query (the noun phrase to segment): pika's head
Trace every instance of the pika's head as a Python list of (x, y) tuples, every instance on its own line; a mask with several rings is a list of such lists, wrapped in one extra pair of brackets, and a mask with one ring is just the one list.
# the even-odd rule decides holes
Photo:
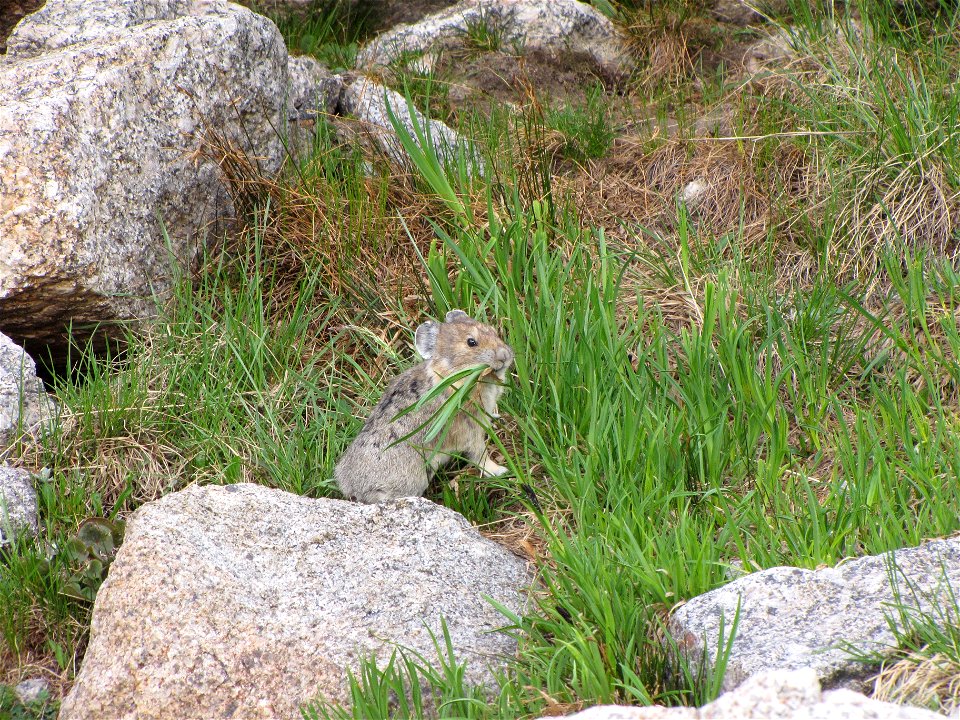
[(474, 365), (487, 364), (500, 380), (504, 380), (507, 372), (514, 359), (514, 352), (499, 336), (493, 327), (476, 321), (460, 309), (448, 312), (443, 323), (429, 321), (420, 325), (415, 332), (415, 345), (421, 356), (428, 362), (431, 369), (441, 377)]

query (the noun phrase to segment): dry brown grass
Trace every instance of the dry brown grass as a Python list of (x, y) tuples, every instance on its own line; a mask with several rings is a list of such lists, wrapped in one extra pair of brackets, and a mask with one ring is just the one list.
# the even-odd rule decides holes
[(677, 231), (677, 209), (685, 194), (692, 225), (698, 234), (712, 236), (734, 233), (741, 237), (740, 250), (746, 250), (764, 240), (772, 228), (786, 226), (786, 210), (819, 189), (815, 168), (800, 151), (787, 145), (780, 147), (770, 163), (759, 162), (757, 144), (711, 139), (669, 140), (654, 148), (644, 137), (618, 137), (608, 158), (590, 161), (584, 171), (571, 178), (559, 178), (561, 185), (569, 190), (588, 223), (604, 228), (612, 237), (623, 236), (622, 224), (643, 227), (649, 231), (669, 235)]
[[(608, 158), (589, 162), (579, 173), (555, 178), (555, 184), (570, 194), (585, 223), (602, 228), (624, 252), (637, 254), (628, 269), (624, 301), (630, 305), (638, 293), (645, 303), (662, 311), (667, 326), (676, 329), (702, 321), (702, 293), (706, 282), (717, 279), (703, 273), (683, 278), (679, 258), (681, 245), (678, 207), (686, 200), (690, 245), (694, 250), (703, 243), (714, 253), (721, 237), (729, 238), (720, 254), (728, 259), (735, 254), (769, 264), (781, 289), (808, 282), (816, 275), (817, 259), (796, 240), (791, 224), (799, 207), (822, 188), (814, 165), (800, 150), (784, 142), (768, 161), (757, 158), (760, 148), (756, 142), (725, 142), (707, 138), (669, 140), (655, 147), (639, 136), (619, 137)], [(778, 239), (774, 259), (759, 257), (769, 253), (769, 237), (775, 233)], [(651, 255), (656, 256), (666, 267), (650, 264)]]
[(228, 253), (245, 252), (240, 246), (254, 230), (262, 236), (264, 258), (273, 266), (278, 283), (273, 289), (277, 299), (288, 299), (283, 292), (298, 282), (309, 268), (320, 271), (325, 288), (335, 295), (368, 284), (377, 277), (385, 294), (399, 299), (419, 292), (421, 287), (414, 246), (426, 247), (432, 234), (421, 220), (433, 199), (416, 191), (412, 177), (402, 169), (393, 166), (369, 144), (363, 145), (372, 170), (361, 191), (348, 198), (336, 184), (321, 174), (322, 157), (314, 157), (306, 167), (299, 167), (291, 157), (278, 177), (265, 174), (239, 147), (218, 133), (208, 133), (203, 152), (218, 163), (233, 199), (240, 227), (221, 248)]
[[(960, 192), (953, 187), (938, 149), (922, 150), (927, 139), (917, 138), (909, 152), (890, 140), (897, 130), (876, 132), (868, 118), (883, 117), (901, 100), (907, 106), (916, 95), (916, 84), (925, 84), (920, 61), (909, 54), (865, 49), (863, 30), (854, 20), (848, 25), (837, 21), (833, 35), (813, 39), (799, 35), (794, 48), (781, 36), (774, 36), (769, 44), (784, 55), (741, 88), (760, 100), (751, 107), (797, 107), (798, 115), (783, 114), (789, 129), (803, 130), (810, 118), (824, 116), (821, 129), (810, 134), (811, 142), (807, 155), (813, 166), (810, 177), (819, 178), (819, 185), (797, 193), (803, 202), (795, 207), (794, 218), (802, 220), (804, 213), (814, 218), (815, 224), (831, 228), (827, 249), (830, 263), (841, 277), (858, 280), (876, 275), (884, 248), (891, 246), (925, 251), (955, 260), (959, 252), (955, 235), (960, 225)], [(848, 115), (832, 133), (830, 113)], [(914, 119), (901, 119), (914, 134), (935, 131), (913, 127)], [(878, 97), (877, 84), (883, 82), (885, 99)], [(897, 73), (882, 70), (896, 65)], [(900, 116), (906, 107), (895, 110)]]
[[(691, 15), (686, 11), (679, 13), (671, 9), (658, 9), (647, 11), (640, 10), (633, 12), (626, 28), (633, 54), (642, 60), (636, 80), (641, 88), (649, 90), (678, 85), (695, 75), (698, 59), (704, 48), (712, 43), (710, 29), (715, 24), (702, 17)], [(688, 3), (692, 7), (698, 3)]]
[(883, 669), (873, 680), (874, 684), (873, 697), (880, 700), (929, 708), (946, 715), (954, 715), (960, 706), (960, 665), (953, 659), (941, 653), (927, 656), (921, 653), (913, 653), (890, 666)]
[(501, 545), (520, 557), (537, 564), (544, 562), (549, 558), (548, 545), (547, 539), (543, 536), (540, 522), (532, 512), (527, 511), (516, 513), (502, 519), (493, 522), (478, 526), (478, 530), (486, 537)]
[(842, 275), (868, 277), (878, 268), (883, 251), (890, 246), (918, 251), (931, 251), (934, 255), (955, 260), (960, 253), (955, 234), (960, 224), (960, 193), (951, 187), (944, 171), (938, 164), (920, 158), (907, 162), (897, 159), (868, 171), (864, 169), (852, 195), (841, 211), (846, 238), (833, 244), (832, 251), (836, 254), (835, 263)]

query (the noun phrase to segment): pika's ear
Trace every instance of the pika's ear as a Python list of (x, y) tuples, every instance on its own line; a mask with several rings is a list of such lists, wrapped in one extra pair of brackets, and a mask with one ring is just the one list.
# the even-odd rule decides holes
[(445, 322), (450, 323), (469, 321), (473, 319), (463, 311), (458, 309), (455, 309), (448, 312), (445, 317)]
[(420, 325), (415, 332), (415, 346), (418, 352), (424, 360), (428, 360), (433, 356), (436, 346), (439, 329), (439, 325), (435, 322), (429, 321)]

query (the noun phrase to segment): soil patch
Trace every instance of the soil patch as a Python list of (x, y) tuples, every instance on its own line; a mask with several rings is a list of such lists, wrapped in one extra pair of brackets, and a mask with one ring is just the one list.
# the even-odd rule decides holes
[(358, 0), (354, 6), (362, 12), (369, 10), (369, 26), (371, 31), (378, 32), (392, 28), (400, 24), (407, 24), (417, 22), (428, 15), (435, 13), (454, 4), (454, 0)]
[(0, 54), (6, 54), (7, 48), (7, 39), (15, 27), (23, 17), (37, 11), (45, 4), (45, 0), (0, 0)]
[(610, 78), (604, 78), (597, 73), (595, 61), (591, 58), (572, 54), (557, 57), (535, 50), (518, 55), (500, 50), (467, 57), (456, 54), (449, 54), (441, 59), (438, 68), (440, 74), (450, 82), (449, 102), (455, 111), (467, 111), (502, 103), (523, 104), (533, 93), (540, 100), (552, 103), (582, 104), (588, 90), (600, 83), (610, 90), (616, 89)]

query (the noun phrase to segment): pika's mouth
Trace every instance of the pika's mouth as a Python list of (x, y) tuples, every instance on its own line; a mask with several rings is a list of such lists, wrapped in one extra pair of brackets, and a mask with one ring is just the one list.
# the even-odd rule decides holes
[(506, 377), (507, 371), (509, 366), (505, 363), (501, 363), (496, 369), (493, 365), (488, 365), (486, 370), (482, 371), (480, 378), (481, 382), (490, 382), (489, 378), (492, 374), (501, 383), (503, 383)]

